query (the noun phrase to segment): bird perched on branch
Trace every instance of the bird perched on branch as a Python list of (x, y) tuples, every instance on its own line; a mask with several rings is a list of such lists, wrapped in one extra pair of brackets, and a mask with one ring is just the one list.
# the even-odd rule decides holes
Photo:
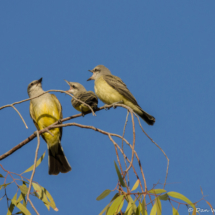
[[(30, 100), (30, 115), (37, 129), (41, 130), (49, 126), (55, 122), (63, 118), (62, 113), (62, 108), (60, 103), (56, 96), (53, 94), (46, 93), (41, 96), (34, 99)], [(54, 128), (50, 129), (50, 133), (46, 132), (41, 135), (47, 144), (49, 155), (49, 175), (57, 175), (61, 172), (62, 173), (66, 173), (70, 171), (71, 167), (63, 151), (61, 144), (62, 128)], [(41, 94), (45, 92), (42, 88), (42, 77), (41, 79), (33, 81), (29, 84), (27, 89), (29, 97), (32, 98)]]
[(95, 92), (99, 99), (106, 104), (110, 105), (111, 104), (121, 103), (126, 105), (133, 109), (133, 111), (141, 117), (147, 124), (152, 125), (154, 124), (155, 120), (155, 118), (143, 110), (142, 109), (138, 104), (136, 100), (122, 80), (119, 77), (112, 75), (109, 69), (102, 65), (98, 65), (92, 70), (88, 70), (94, 74), (86, 81), (93, 80), (95, 80), (95, 84), (94, 86)]
[(76, 98), (80, 100), (92, 107), (92, 109), (96, 109), (97, 108), (98, 100), (97, 96), (91, 91), (87, 91), (84, 87), (84, 86), (79, 83), (75, 82), (69, 82), (66, 80), (65, 79), (66, 83), (70, 86), (70, 89), (66, 92), (68, 92), (75, 96), (75, 98), (74, 98), (72, 98), (71, 102), (74, 108), (79, 111), (84, 115), (84, 113), (91, 111), (89, 107), (79, 101), (78, 101), (75, 99)]

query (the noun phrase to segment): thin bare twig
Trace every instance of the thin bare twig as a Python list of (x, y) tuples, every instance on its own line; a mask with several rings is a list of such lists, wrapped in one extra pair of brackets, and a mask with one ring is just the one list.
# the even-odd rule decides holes
[(169, 159), (166, 154), (160, 146), (154, 141), (153, 140), (145, 131), (142, 126), (140, 120), (138, 116), (134, 113), (138, 120), (140, 126), (143, 132), (151, 141), (152, 142), (160, 149), (166, 158), (167, 160), (167, 167), (165, 180), (163, 188), (165, 188), (166, 183), (168, 175), (169, 165)]
[(27, 196), (26, 205), (30, 199), (29, 196), (32, 184), (33, 179), (35, 172), (37, 159), (39, 147), (40, 145), (40, 137), (38, 129), (36, 133), (37, 133), (38, 144), (37, 142), (37, 147), (35, 152), (35, 156), (33, 169), (29, 184), (28, 193), (27, 191)]
[[(117, 148), (118, 144), (114, 141), (110, 134), (108, 136), (109, 138), (113, 143), (114, 144), (117, 157), (117, 160), (119, 164), (122, 176), (123, 174), (124, 176), (122, 166), (121, 164), (117, 150)], [(126, 181), (125, 176), (123, 177), (124, 179), (125, 185), (128, 193), (129, 192), (130, 192), (129, 188)]]
[[(122, 137), (124, 138), (125, 133), (125, 129), (128, 121), (129, 111), (127, 110), (126, 120), (124, 126), (123, 133)], [(127, 174), (128, 186), (129, 188), (130, 186), (129, 175), (129, 171)], [(126, 169), (127, 169), (127, 163), (125, 158), (124, 157), (124, 161)], [(123, 139), (122, 142), (122, 150), (124, 153), (123, 144)]]
[(36, 213), (38, 215), (40, 215), (33, 204), (31, 200), (29, 198), (29, 202)]
[(22, 120), (26, 128), (27, 130), (28, 128), (28, 127), (24, 119), (20, 113), (14, 106), (12, 103), (11, 106), (18, 114)]
[[(4, 159), (22, 147), (32, 140), (36, 137), (36, 134), (34, 133), (31, 135), (23, 141), (11, 149), (7, 152), (0, 156), (0, 160), (3, 160)], [(39, 134), (41, 134), (52, 128), (52, 126), (57, 125), (58, 125), (63, 122), (67, 121), (71, 119), (77, 118), (78, 117), (82, 117), (82, 113), (74, 115), (73, 115), (69, 117), (67, 117), (58, 121), (57, 121), (51, 125), (46, 128), (43, 129), (39, 131)], [(110, 108), (113, 106), (111, 105), (107, 106), (103, 106), (95, 110), (95, 111), (99, 111), (105, 109), (106, 107)], [(85, 115), (91, 113), (90, 111), (88, 112), (86, 112)], [(127, 144), (129, 143), (127, 142), (126, 142)]]
[(91, 106), (82, 101), (78, 99), (77, 98), (66, 91), (60, 90), (47, 90), (49, 91), (45, 91), (39, 95), (34, 97), (22, 100), (18, 102), (15, 102), (11, 104), (2, 106), (1, 108), (0, 106), (0, 110), (8, 107), (12, 107), (14, 105), (18, 104), (34, 99), (39, 97), (47, 93), (52, 92), (59, 92), (64, 93), (70, 96), (76, 100), (87, 106), (91, 111), (94, 116), (95, 114), (95, 113)]

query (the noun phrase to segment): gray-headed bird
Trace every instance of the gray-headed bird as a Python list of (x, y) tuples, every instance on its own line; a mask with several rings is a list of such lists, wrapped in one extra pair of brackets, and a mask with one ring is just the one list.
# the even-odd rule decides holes
[[(53, 94), (46, 93), (39, 97), (34, 99), (30, 100), (30, 115), (37, 129), (41, 130), (49, 126), (55, 122), (63, 118), (62, 113), (62, 108), (60, 103), (56, 96)], [(60, 171), (62, 173), (66, 173), (70, 171), (71, 167), (63, 151), (61, 144), (62, 128), (55, 128), (50, 130), (51, 134), (47, 132), (43, 133), (42, 136), (46, 143), (47, 143), (49, 155), (48, 162), (49, 160), (49, 175), (58, 175)], [(45, 91), (42, 88), (42, 77), (41, 79), (33, 81), (29, 84), (27, 89), (29, 97), (32, 98), (41, 94)]]
[(99, 99), (106, 104), (110, 105), (111, 104), (117, 103), (121, 103), (126, 105), (133, 109), (133, 111), (141, 117), (147, 124), (152, 125), (154, 124), (155, 120), (155, 118), (143, 110), (142, 109), (138, 104), (136, 100), (122, 80), (119, 77), (112, 75), (109, 69), (102, 65), (98, 65), (92, 70), (88, 70), (94, 74), (87, 80), (95, 80), (95, 84), (94, 86), (95, 92)]
[[(90, 91), (87, 91), (84, 87), (84, 86), (79, 83), (75, 82), (69, 82), (66, 80), (65, 79), (66, 83), (70, 86), (70, 89), (66, 92), (68, 92), (75, 96), (75, 98), (76, 98), (82, 101), (92, 107), (92, 109), (97, 109), (98, 99), (94, 92)], [(73, 107), (77, 110), (81, 112), (83, 114), (90, 111), (90, 108), (82, 103), (73, 98), (72, 98), (71, 102)]]

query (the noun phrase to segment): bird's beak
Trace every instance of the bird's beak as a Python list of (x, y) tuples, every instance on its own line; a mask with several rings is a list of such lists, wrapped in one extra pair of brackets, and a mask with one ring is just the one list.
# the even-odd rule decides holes
[(70, 89), (65, 92), (69, 92), (70, 94), (70, 90), (73, 88), (69, 85), (71, 84), (66, 80), (64, 78), (64, 80), (70, 87)]
[(87, 78), (87, 81), (93, 80), (91, 76), (88, 80)]
[(70, 86), (69, 82), (68, 81), (64, 79), (65, 82)]
[(93, 71), (94, 70), (87, 70), (89, 71), (93, 73), (93, 74), (88, 80), (87, 78), (87, 81), (94, 80), (93, 76), (94, 75)]
[(38, 81), (38, 83), (41, 83), (43, 78), (40, 78)]

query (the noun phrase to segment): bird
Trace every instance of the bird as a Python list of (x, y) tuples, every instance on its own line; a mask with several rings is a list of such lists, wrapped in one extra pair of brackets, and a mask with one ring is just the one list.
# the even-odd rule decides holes
[(71, 99), (72, 106), (77, 110), (82, 113), (83, 117), (84, 115), (84, 114), (91, 111), (90, 108), (79, 101), (78, 101), (75, 99), (76, 98), (82, 101), (92, 107), (93, 110), (97, 109), (98, 99), (94, 92), (90, 91), (87, 91), (84, 86), (79, 83), (75, 82), (69, 82), (66, 80), (65, 79), (66, 83), (70, 86), (70, 89), (66, 92), (68, 92), (75, 96), (76, 97)]
[[(39, 97), (30, 100), (30, 115), (37, 129), (37, 130), (41, 130), (49, 126), (59, 120), (63, 118), (62, 111), (62, 106), (57, 98), (54, 94), (46, 93), (40, 96), (39, 95), (45, 92), (42, 88), (42, 78), (38, 79), (40, 80), (35, 80), (31, 82), (28, 86), (27, 91), (30, 98), (37, 96)], [(48, 154), (49, 169), (48, 173), (51, 175), (57, 175), (61, 172), (62, 173), (67, 173), (72, 169), (63, 151), (61, 144), (62, 131), (62, 127), (58, 128), (50, 129), (50, 133), (46, 132), (42, 133), (42, 137), (47, 144), (48, 150)]]
[(124, 82), (118, 77), (111, 74), (110, 70), (103, 65), (98, 65), (93, 70), (87, 70), (93, 73), (93, 74), (87, 81), (91, 80), (95, 80), (94, 86), (95, 92), (95, 93), (102, 102), (108, 105), (119, 103), (129, 106), (133, 111), (137, 114), (149, 125), (153, 125), (155, 122), (155, 118), (143, 110), (138, 104), (135, 98), (129, 90)]

